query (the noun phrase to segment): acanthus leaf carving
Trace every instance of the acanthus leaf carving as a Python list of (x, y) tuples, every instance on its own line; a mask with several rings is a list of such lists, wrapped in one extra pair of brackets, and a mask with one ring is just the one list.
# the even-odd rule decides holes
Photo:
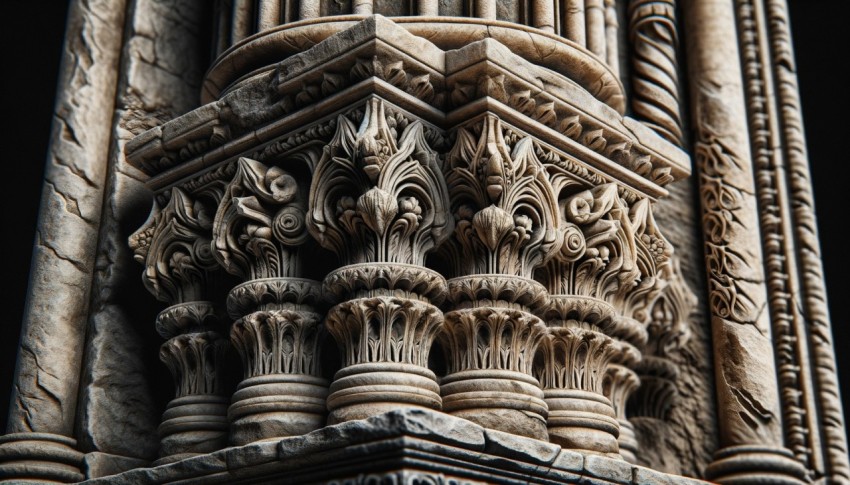
[(219, 269), (210, 250), (210, 236), (213, 216), (204, 199), (190, 197), (186, 192), (178, 188), (172, 188), (167, 204), (163, 208), (155, 201), (150, 215), (146, 223), (130, 237), (130, 245), (134, 252), (135, 259), (144, 265), (143, 281), (146, 287), (157, 299), (169, 303), (178, 303), (205, 299), (206, 294), (213, 285), (213, 274)]
[(571, 245), (577, 249), (581, 247), (580, 233), (586, 248), (583, 252), (578, 250), (568, 253), (562, 252), (561, 257), (555, 258), (539, 271), (539, 275), (553, 295), (576, 295), (608, 300), (622, 288), (631, 288), (639, 276), (635, 241), (627, 205), (619, 196), (616, 184), (608, 183), (562, 198), (560, 205), (563, 219), (570, 229), (569, 234), (574, 241)]
[(425, 254), (445, 239), (451, 231), (454, 222), (447, 216), (448, 196), (437, 161), (437, 154), (427, 143), (422, 122), (401, 123), (386, 109), (382, 101), (373, 98), (367, 105), (360, 128), (355, 131), (353, 123), (343, 116), (338, 117), (336, 133), (317, 164), (310, 193), (309, 229), (321, 245), (336, 252), (345, 263), (384, 262), (424, 265)]
[(269, 167), (259, 162), (243, 157), (238, 160), (236, 173), (233, 179), (227, 186), (213, 225), (215, 257), (228, 272), (247, 280), (274, 277), (298, 277), (301, 271), (296, 248), (305, 243), (309, 237), (305, 225), (306, 200), (303, 193), (304, 189), (292, 175), (278, 166)]
[(457, 221), (456, 238), (449, 250), (455, 262), (455, 271), (459, 274), (505, 274), (530, 277), (533, 269), (552, 257), (561, 249), (562, 240), (559, 236), (557, 201), (542, 164), (536, 156), (532, 139), (526, 136), (516, 143), (512, 151), (508, 147), (500, 119), (487, 115), (476, 129), (481, 129), (477, 138), (469, 128), (460, 128), (457, 133), (455, 145), (447, 157), (444, 169), (451, 196), (453, 212)]

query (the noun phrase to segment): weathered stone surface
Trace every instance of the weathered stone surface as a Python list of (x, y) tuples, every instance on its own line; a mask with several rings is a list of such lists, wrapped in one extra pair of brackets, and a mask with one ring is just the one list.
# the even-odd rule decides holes
[[(67, 89), (107, 88), (84, 108), (79, 94), (64, 92), (60, 101), (33, 278), (36, 293), (25, 328), (10, 431), (0, 442), (0, 478), (72, 481), (87, 475), (95, 483), (295, 482), (326, 483), (701, 483), (680, 475), (706, 476), (722, 483), (840, 481), (848, 472), (829, 343), (819, 270), (805, 166), (782, 0), (684, 1), (687, 55), (678, 56), (675, 0), (472, 1), (464, 8), (443, 2), (237, 0), (210, 4), (197, 0), (136, 0), (101, 19), (90, 2), (78, 0), (67, 46), (83, 53), (64, 80)], [(691, 111), (695, 143), (688, 147), (682, 115)], [(103, 28), (124, 15), (123, 34), (109, 37)], [(208, 69), (204, 44), (210, 27), (215, 53)], [(157, 350), (174, 378), (174, 393), (156, 360)], [(628, 24), (631, 49), (622, 44), (619, 26)], [(110, 42), (110, 54), (97, 52), (99, 35)], [(689, 176), (693, 157), (696, 183), (672, 184)], [(687, 64), (690, 93), (679, 81)], [(138, 296), (146, 290), (166, 305)], [(201, 83), (203, 106), (193, 110)], [(140, 282), (132, 258), (145, 268)], [(229, 361), (231, 347), (242, 365)]]
[(60, 83), (67, 88), (60, 91), (54, 118), (32, 268), (29, 299), (26, 308), (8, 428), (10, 432), (50, 432), (71, 437), (74, 421), (82, 347), (89, 304), (89, 293), (105, 183), (110, 139), (110, 126), (102, 120), (111, 119), (121, 46), (121, 30), (114, 27), (123, 23), (125, 2), (80, 1), (74, 3), (69, 13), (67, 42), (63, 56)]
[(119, 474), (131, 470), (148, 466), (149, 462), (143, 460), (105, 453), (99, 452), (92, 452), (86, 454), (83, 460), (83, 472), (86, 478), (96, 478)]
[[(157, 311), (150, 303), (126, 297), (128, 293), (143, 292), (126, 240), (129, 230), (145, 217), (150, 193), (140, 181), (142, 174), (126, 163), (123, 150), (125, 143), (134, 136), (181, 114), (195, 106), (202, 67), (199, 63), (204, 47), (199, 37), (204, 3), (191, 0), (171, 0), (164, 2), (140, 0), (131, 9), (114, 114), (109, 159), (110, 167), (93, 283), (92, 307), (90, 312), (79, 421), (81, 447), (87, 451), (97, 451), (150, 460), (155, 459), (159, 443), (155, 429), (160, 420), (162, 402), (156, 402), (169, 391), (155, 390), (165, 371), (155, 359), (158, 343), (151, 324)], [(133, 440), (125, 439), (128, 434), (134, 436)]]
[[(667, 483), (668, 476), (614, 459), (595, 455), (581, 455), (541, 441), (481, 428), (464, 420), (433, 411), (407, 410), (383, 414), (361, 421), (351, 421), (323, 428), (304, 436), (241, 446), (150, 469), (133, 470), (119, 475), (86, 483), (167, 483), (193, 480), (205, 483), (227, 483), (236, 479), (270, 481), (289, 479), (298, 482), (340, 483), (346, 476), (365, 477), (404, 475), (408, 476), (455, 477), (463, 483), (515, 483), (520, 480), (566, 483), (607, 484)], [(669, 483), (706, 483), (674, 476)], [(372, 469), (380, 462), (382, 473)], [(416, 466), (409, 465), (408, 459), (415, 459)]]

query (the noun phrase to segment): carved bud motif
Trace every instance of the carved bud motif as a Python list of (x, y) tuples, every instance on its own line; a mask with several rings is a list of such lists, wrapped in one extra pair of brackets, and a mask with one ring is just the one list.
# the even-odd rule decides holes
[(437, 154), (426, 141), (422, 123), (417, 121), (406, 125), (401, 132), (402, 124), (388, 113), (382, 100), (372, 99), (367, 105), (361, 126), (357, 130), (349, 119), (342, 115), (337, 118), (337, 131), (325, 150), (315, 169), (310, 194), (309, 230), (321, 245), (336, 252), (344, 263), (384, 262), (423, 265), (426, 254), (449, 236), (454, 223), (448, 215), (448, 195), (437, 161)]
[(129, 242), (136, 260), (145, 266), (143, 281), (147, 289), (159, 300), (170, 303), (204, 300), (211, 284), (212, 273), (218, 271), (218, 266), (210, 251), (210, 236), (212, 225), (211, 212), (201, 200), (192, 198), (179, 188), (172, 188), (168, 204), (161, 210), (156, 200), (147, 222), (129, 238)]
[(228, 272), (247, 280), (276, 277), (298, 277), (301, 271), (296, 249), (309, 239), (305, 224), (306, 202), (302, 188), (291, 174), (278, 167), (268, 167), (261, 163), (247, 158), (239, 158), (235, 177), (227, 186), (213, 223), (214, 246), (214, 256)]
[(525, 138), (519, 141), (511, 152), (506, 144), (500, 120), (492, 115), (483, 119), (477, 139), (469, 127), (458, 129), (456, 143), (447, 157), (444, 169), (451, 198), (451, 205), (457, 224), (455, 245), (450, 249), (457, 274), (503, 274), (531, 277), (533, 269), (553, 256), (560, 250), (563, 237), (559, 237), (559, 219), (556, 199), (541, 162), (536, 158), (532, 138)]

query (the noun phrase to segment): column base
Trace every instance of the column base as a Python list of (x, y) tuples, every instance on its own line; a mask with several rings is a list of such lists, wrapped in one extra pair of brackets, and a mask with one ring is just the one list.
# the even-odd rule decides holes
[(550, 441), (568, 449), (607, 455), (620, 458), (618, 445), (619, 427), (611, 402), (604, 396), (588, 391), (576, 389), (546, 389), (544, 392), (545, 400), (549, 408), (548, 427)]
[(47, 433), (14, 433), (0, 437), (0, 481), (64, 483), (78, 482), (85, 479), (82, 469), (84, 455), (75, 449), (76, 440), (64, 436)]
[(638, 443), (634, 428), (631, 422), (626, 419), (618, 419), (620, 433), (618, 438), (619, 452), (622, 458), (629, 463), (636, 464), (638, 463), (637, 458)]
[(159, 427), (159, 433), (161, 438), (160, 459), (155, 462), (156, 466), (186, 457), (213, 452), (226, 447), (228, 439), (228, 426), (227, 413), (229, 401), (226, 397), (215, 395), (190, 395), (176, 398), (170, 401), (163, 415), (163, 420)]
[(325, 400), (327, 396), (327, 380), (313, 376), (301, 374), (274, 374), (248, 378), (241, 382), (233, 396), (233, 402), (227, 411), (230, 422), (230, 442), (235, 445), (241, 445), (253, 442), (271, 439), (302, 435), (323, 427), (325, 423)]
[(546, 441), (548, 437), (546, 422), (548, 410), (543, 394), (536, 379), (523, 373), (505, 370), (468, 370), (451, 374), (442, 379), (443, 408), (446, 413), (466, 419), (487, 428)]
[(331, 425), (347, 421), (364, 419), (398, 409), (413, 408), (440, 410), (442, 405), (435, 374), (428, 369), (417, 365), (388, 362), (353, 364), (338, 371), (330, 388), (331, 393), (327, 401), (329, 411), (328, 424)]
[(714, 460), (706, 469), (706, 478), (723, 485), (752, 485), (756, 484), (797, 485), (808, 483), (806, 470), (787, 449), (752, 445), (724, 447), (715, 453)]

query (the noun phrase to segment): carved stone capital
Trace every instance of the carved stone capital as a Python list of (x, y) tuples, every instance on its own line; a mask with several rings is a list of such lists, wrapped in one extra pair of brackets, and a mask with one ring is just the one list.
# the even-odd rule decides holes
[(296, 250), (309, 239), (305, 223), (306, 203), (306, 184), (300, 184), (292, 174), (276, 166), (269, 167), (257, 161), (243, 157), (238, 159), (236, 173), (226, 188), (213, 223), (213, 254), (226, 271), (247, 280), (278, 277), (298, 277), (301, 273), (300, 261)]
[(323, 296), (321, 283), (313, 280), (300, 278), (266, 278), (264, 279), (252, 280), (235, 286), (229, 293), (227, 299), (227, 307), (229, 315), (235, 319), (256, 311), (262, 311), (286, 308), (312, 311), (321, 304)]
[(202, 300), (210, 296), (214, 275), (219, 268), (211, 252), (212, 207), (217, 203), (214, 196), (209, 200), (199, 197), (192, 197), (180, 188), (172, 188), (167, 204), (163, 207), (155, 200), (149, 219), (128, 240), (137, 261), (145, 266), (143, 281), (146, 287), (157, 299), (171, 304), (187, 301)]
[(679, 372), (677, 365), (668, 359), (649, 355), (644, 357), (642, 361), (635, 368), (640, 378), (640, 386), (629, 402), (629, 416), (645, 418), (652, 418), (664, 421), (668, 419), (671, 408), (675, 403), (679, 393), (677, 382)]
[(445, 331), (442, 335), (449, 373), (441, 382), (444, 411), (468, 419), (485, 427), (545, 440), (547, 408), (539, 383), (532, 375), (533, 359), (538, 346), (545, 335), (546, 328), (536, 316), (523, 310), (495, 307), (478, 307), (451, 311), (446, 314)]
[(540, 380), (549, 409), (548, 428), (550, 440), (566, 447), (600, 453), (614, 454), (618, 452), (617, 439), (619, 429), (611, 403), (603, 394), (603, 379), (613, 358), (622, 353), (623, 344), (601, 332), (593, 325), (574, 322), (564, 322), (565, 326), (549, 327), (547, 337), (541, 345), (542, 361), (535, 372)]
[(422, 122), (397, 116), (377, 97), (367, 102), (359, 129), (344, 114), (337, 117), (335, 137), (327, 144), (314, 170), (310, 194), (309, 230), (320, 244), (336, 253), (344, 264), (382, 262), (424, 265), (426, 255), (450, 235), (454, 222), (448, 213), (448, 193), (438, 163), (438, 156), (427, 140)]
[(424, 267), (397, 263), (385, 264), (363, 263), (342, 267), (329, 273), (324, 280), (323, 286), (326, 297), (335, 303), (348, 298), (362, 298), (390, 294), (402, 294), (409, 298), (424, 299), (436, 305), (443, 303), (447, 293), (446, 286), (446, 280), (437, 272)]
[(336, 374), (328, 401), (329, 421), (333, 423), (364, 418), (401, 407), (419, 407), (441, 409), (441, 402), (436, 377), (427, 367), (429, 353), (433, 342), (443, 323), (443, 316), (437, 307), (416, 299), (385, 296), (352, 299), (339, 304), (329, 311), (326, 324), (329, 332), (334, 336), (343, 353), (343, 368)]
[[(569, 252), (563, 251), (538, 271), (538, 279), (543, 282), (552, 295), (577, 295), (611, 301), (617, 293), (633, 286), (640, 276), (634, 230), (629, 215), (629, 207), (619, 196), (617, 186), (611, 182), (560, 199), (562, 225), (570, 229), (566, 241), (575, 240), (571, 245), (575, 250)], [(568, 193), (569, 185), (556, 173), (552, 178), (554, 184), (562, 194)]]
[(169, 339), (186, 333), (220, 329), (223, 323), (220, 309), (213, 302), (205, 301), (192, 301), (169, 306), (157, 315), (155, 324), (158, 333), (164, 338)]
[(174, 378), (177, 397), (205, 394), (219, 394), (224, 392), (224, 383), (222, 377), (225, 355), (229, 346), (228, 342), (215, 331), (185, 333), (174, 337), (165, 342), (160, 348), (160, 358), (170, 370)]
[(159, 427), (161, 442), (159, 463), (174, 461), (186, 457), (218, 450), (227, 446), (227, 405), (229, 401), (223, 376), (230, 343), (215, 331), (180, 333), (166, 342), (160, 347), (160, 358), (170, 370), (175, 382), (176, 398), (169, 402)]
[(448, 249), (454, 271), (457, 275), (480, 274), (501, 274), (522, 276), (530, 279), (535, 268), (555, 255), (561, 249), (557, 200), (542, 163), (536, 156), (532, 137), (526, 137), (516, 142), (512, 149), (508, 146), (500, 119), (493, 115), (485, 115), (481, 120), (457, 130), (455, 145), (447, 155), (444, 170), (456, 226), (453, 242)]
[(508, 307), (523, 310), (527, 309), (533, 311), (545, 307), (549, 301), (549, 296), (542, 284), (533, 280), (519, 276), (490, 274), (485, 275), (473, 275), (455, 278), (448, 280), (448, 296), (453, 308), (457, 309), (494, 306), (499, 307)]

